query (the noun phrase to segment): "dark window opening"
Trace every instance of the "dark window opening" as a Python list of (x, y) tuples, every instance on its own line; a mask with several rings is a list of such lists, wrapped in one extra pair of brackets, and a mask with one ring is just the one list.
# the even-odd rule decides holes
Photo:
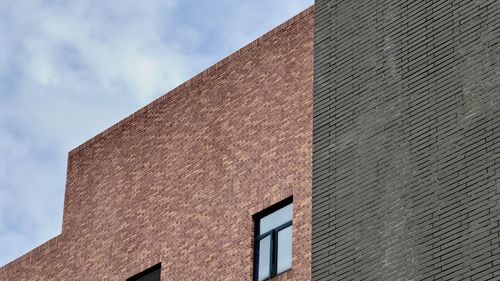
[(160, 281), (161, 264), (158, 264), (150, 268), (127, 279), (127, 281)]
[(267, 280), (282, 273), (291, 269), (292, 265), (292, 226), (293, 206), (292, 197), (285, 200), (255, 215), (255, 246), (254, 269), (254, 281), (261, 281)]

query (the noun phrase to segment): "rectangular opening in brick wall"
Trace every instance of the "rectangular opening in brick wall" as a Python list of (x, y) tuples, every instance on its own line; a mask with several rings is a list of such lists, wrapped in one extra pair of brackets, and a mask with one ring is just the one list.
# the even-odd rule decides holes
[(259, 281), (268, 280), (292, 269), (292, 232), (293, 202), (291, 197), (290, 197), (254, 215), (255, 227), (255, 231), (254, 280)]

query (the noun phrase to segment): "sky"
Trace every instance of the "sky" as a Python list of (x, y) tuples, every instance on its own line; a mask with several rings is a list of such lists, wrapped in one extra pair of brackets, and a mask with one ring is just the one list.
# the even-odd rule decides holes
[(258, 37), (313, 4), (314, 0), (219, 0), (215, 1), (193, 0), (149, 0), (145, 1), (127, 0), (116, 1), (90, 0), (0, 0), (0, 266), (4, 265), (60, 233), (65, 190), (67, 157), (69, 151)]

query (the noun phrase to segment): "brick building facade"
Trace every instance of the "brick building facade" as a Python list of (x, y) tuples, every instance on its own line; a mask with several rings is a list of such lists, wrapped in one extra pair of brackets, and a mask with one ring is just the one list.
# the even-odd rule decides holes
[(392, 0), (376, 1), (316, 0), (316, 13), (314, 95), (313, 212), (312, 280), (500, 280), (500, 2), (494, 0), (474, 1), (466, 0), (410, 1)]
[(161, 280), (253, 280), (256, 255), (255, 214), (293, 196), (293, 268), (271, 280), (500, 280), (500, 3), (494, 0), (379, 1), (317, 0), (315, 5), (83, 145), (70, 153), (62, 234), (0, 269), (0, 280), (124, 280), (152, 266), (161, 264)]
[(310, 8), (270, 32), (79, 147), (70, 152), (62, 231), (60, 235), (0, 269), (0, 280), (124, 280), (161, 262), (161, 280), (253, 280), (254, 234), (253, 215), (282, 200), (293, 196), (293, 268), (274, 280), (309, 280), (311, 259), (311, 172), (312, 138), (313, 12)]

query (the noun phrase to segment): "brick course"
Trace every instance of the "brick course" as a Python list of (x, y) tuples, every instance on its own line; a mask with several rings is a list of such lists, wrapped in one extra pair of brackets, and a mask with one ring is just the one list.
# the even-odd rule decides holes
[(157, 263), (162, 262), (162, 280), (252, 280), (253, 260), (253, 214), (293, 194), (294, 199), (293, 252), (293, 270), (276, 280), (310, 280), (312, 112), (313, 8), (310, 8), (264, 36), (74, 150), (70, 152), (62, 234), (0, 269), (0, 280), (123, 280)]

